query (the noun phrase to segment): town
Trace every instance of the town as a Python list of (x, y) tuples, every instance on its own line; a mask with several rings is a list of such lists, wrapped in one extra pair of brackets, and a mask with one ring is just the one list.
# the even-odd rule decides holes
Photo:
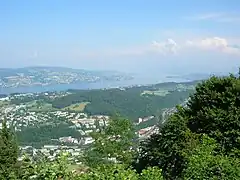
[(27, 68), (11, 69), (0, 69), (0, 87), (3, 88), (29, 87), (36, 86), (46, 86), (60, 84), (72, 84), (82, 82), (96, 82), (102, 80), (108, 80), (119, 81), (128, 79), (132, 79), (133, 77), (125, 74), (116, 72), (112, 73), (102, 72), (89, 71), (78, 69), (65, 68), (53, 67), (25, 67)]
[[(82, 163), (79, 159), (85, 148), (89, 146), (94, 141), (90, 134), (108, 125), (108, 122), (110, 117), (105, 115), (89, 115), (83, 112), (74, 112), (68, 109), (55, 109), (45, 104), (39, 104), (39, 101), (35, 100), (18, 104), (9, 103), (12, 101), (22, 99), (27, 97), (28, 98), (36, 99), (38, 97), (42, 97), (52, 99), (65, 96), (69, 94), (69, 92), (61, 92), (55, 93), (40, 93), (32, 94), (34, 93), (22, 94), (14, 94), (0, 99), (0, 119), (1, 121), (5, 119), (8, 127), (13, 127), (20, 139), (20, 155), (19, 160), (23, 159), (26, 154), (33, 158), (41, 157), (42, 156), (46, 157), (50, 160), (54, 160), (59, 154), (64, 151), (70, 154), (69, 160), (73, 163)], [(140, 140), (145, 138), (158, 131), (157, 123), (137, 130), (135, 133)], [(46, 143), (39, 142), (33, 138), (35, 132), (47, 129), (49, 127), (53, 129), (52, 134), (48, 135)], [(150, 116), (148, 117), (139, 117), (137, 122), (134, 123), (135, 126), (151, 121), (156, 117)], [(42, 141), (40, 133), (35, 136), (39, 136), (40, 141)], [(63, 132), (58, 133), (55, 131), (62, 131)], [(31, 142), (36, 141), (38, 142)]]

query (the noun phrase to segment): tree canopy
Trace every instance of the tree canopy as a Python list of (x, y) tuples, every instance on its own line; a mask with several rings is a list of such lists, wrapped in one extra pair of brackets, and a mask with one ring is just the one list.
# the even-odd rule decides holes
[(222, 154), (216, 153), (216, 149), (218, 145), (215, 140), (205, 135), (203, 135), (202, 139), (202, 143), (195, 148), (191, 156), (190, 155), (188, 164), (187, 168), (184, 171), (184, 179), (192, 179), (197, 180), (208, 179), (212, 179), (231, 180), (240, 179), (240, 169), (239, 165), (240, 161), (238, 158), (229, 157)]
[[(166, 179), (183, 179), (186, 167), (190, 172), (191, 166), (193, 169), (193, 159), (196, 148), (199, 148), (202, 143), (201, 139), (204, 134), (216, 141), (217, 145), (214, 151), (223, 155), (221, 156), (211, 156), (216, 162), (223, 163), (227, 166), (226, 163), (233, 162), (231, 158), (239, 159), (240, 141), (240, 78), (232, 75), (224, 77), (218, 77), (214, 76), (198, 84), (195, 93), (191, 95), (186, 107), (178, 107), (178, 111), (171, 116), (166, 122), (158, 134), (154, 135), (149, 139), (141, 144), (140, 148), (139, 159), (140, 165), (137, 166), (140, 170), (153, 165), (157, 165), (161, 168)], [(205, 162), (205, 167), (204, 172), (198, 171), (198, 173), (207, 174), (209, 178), (213, 178), (208, 173), (215, 165), (209, 161), (210, 162)], [(199, 161), (204, 161), (199, 153), (198, 155)], [(239, 178), (238, 174), (236, 174), (232, 177)], [(230, 171), (226, 170), (225, 175)], [(221, 175), (220, 177), (225, 177)]]
[(125, 164), (130, 164), (132, 160), (134, 151), (134, 142), (133, 144), (134, 136), (134, 131), (132, 122), (130, 120), (120, 117), (117, 115), (110, 119), (108, 126), (105, 127), (101, 129), (97, 132), (93, 132), (91, 135), (94, 140), (93, 144), (91, 145), (85, 155), (86, 160), (85, 162), (90, 166), (95, 166), (99, 164), (104, 162), (108, 164), (109, 163), (116, 161)]
[(156, 112), (164, 108), (168, 108), (172, 107), (176, 104), (181, 103), (183, 99), (186, 99), (193, 90), (180, 91), (174, 90), (175, 84), (167, 83), (160, 86), (163, 88), (168, 88), (171, 84), (171, 89), (168, 94), (164, 96), (160, 96), (156, 95), (148, 94), (143, 95), (142, 93), (146, 90), (158, 90), (158, 86), (154, 87), (138, 87), (126, 88), (125, 90), (115, 89), (98, 90), (76, 91), (72, 92), (72, 94), (62, 97), (56, 99), (51, 102), (54, 108), (64, 108), (76, 103), (89, 102), (85, 107), (84, 112), (90, 115), (94, 115), (99, 114), (111, 116), (118, 112), (120, 115), (133, 121), (137, 120), (140, 117), (155, 115)]
[(0, 174), (1, 174), (0, 178), (7, 179), (13, 170), (14, 172), (16, 167), (18, 155), (18, 147), (16, 141), (15, 135), (13, 133), (10, 128), (7, 127), (7, 123), (5, 118), (2, 122), (2, 128), (0, 132)]

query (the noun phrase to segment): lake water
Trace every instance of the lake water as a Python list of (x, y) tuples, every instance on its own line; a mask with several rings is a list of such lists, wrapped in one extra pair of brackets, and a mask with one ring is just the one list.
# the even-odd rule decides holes
[(34, 93), (38, 92), (55, 91), (64, 91), (70, 89), (80, 89), (84, 90), (91, 89), (99, 89), (108, 88), (121, 87), (125, 87), (135, 85), (142, 85), (155, 84), (163, 82), (185, 82), (188, 80), (184, 79), (179, 79), (175, 78), (173, 79), (165, 78), (141, 77), (137, 77), (131, 80), (119, 81), (101, 81), (93, 83), (88, 83), (84, 82), (84, 83), (64, 84), (60, 84), (45, 86), (35, 86), (27, 87), (7, 88), (0, 88), (0, 94), (20, 93), (30, 93), (30, 92)]

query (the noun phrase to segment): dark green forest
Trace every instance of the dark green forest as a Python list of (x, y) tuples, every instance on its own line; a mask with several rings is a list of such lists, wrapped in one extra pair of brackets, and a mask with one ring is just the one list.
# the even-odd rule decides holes
[(21, 130), (23, 131), (16, 132), (17, 138), (18, 136), (18, 141), (20, 145), (30, 145), (34, 147), (42, 147), (43, 145), (50, 144), (58, 144), (60, 143), (51, 139), (57, 139), (60, 137), (66, 137), (70, 136), (78, 138), (81, 137), (80, 133), (76, 130), (72, 128), (69, 128), (69, 124), (63, 123), (57, 123), (55, 124), (43, 125), (28, 127), (24, 129)]
[[(162, 109), (165, 108), (169, 108), (173, 107), (177, 104), (182, 103), (188, 96), (194, 92), (194, 90), (186, 88), (181, 90), (177, 89), (177, 86), (181, 84), (186, 87), (197, 84), (197, 80), (192, 82), (180, 83), (169, 82), (167, 83), (162, 83), (154, 85), (135, 87), (128, 87), (123, 90), (119, 89), (109, 89), (87, 90), (69, 90), (70, 94), (66, 96), (53, 99), (48, 98), (43, 94), (37, 95), (39, 96), (16, 97), (11, 100), (11, 104), (19, 104), (29, 102), (35, 100), (41, 102), (45, 102), (51, 104), (53, 108), (62, 109), (67, 107), (73, 104), (84, 102), (89, 102), (83, 111), (89, 115), (113, 115), (117, 113), (121, 115), (134, 121), (140, 117), (144, 117), (154, 115)], [(163, 95), (151, 94), (141, 94), (145, 91), (158, 91), (159, 89), (168, 93)]]
[[(137, 120), (138, 118), (153, 115), (157, 117), (161, 114), (161, 110), (164, 108), (171, 108), (180, 103), (189, 96), (189, 94), (193, 93), (193, 89), (189, 89), (178, 91), (176, 87), (179, 83), (162, 83), (157, 85), (126, 88), (125, 90), (116, 89), (96, 90), (68, 90), (72, 93), (66, 96), (54, 99), (50, 99), (42, 94), (35, 96), (16, 98), (11, 101), (11, 103), (20, 104), (36, 100), (39, 105), (46, 103), (52, 104), (53, 108), (62, 109), (75, 103), (84, 102), (91, 102), (85, 106), (84, 112), (90, 115), (97, 115), (101, 114), (106, 115), (113, 115), (117, 113), (124, 117), (133, 121)], [(41, 146), (45, 144), (58, 143), (55, 141), (50, 140), (65, 136), (79, 137), (81, 136), (76, 129), (69, 128), (72, 124), (66, 121), (60, 121), (53, 118), (50, 123), (51, 125), (43, 124), (36, 126), (28, 127), (23, 129), (19, 132), (17, 134), (20, 145), (31, 145), (35, 147)], [(161, 96), (150, 94), (141, 94), (145, 91), (156, 91), (162, 89), (168, 92), (165, 96)], [(153, 120), (142, 123), (136, 129), (144, 128), (158, 123), (158, 117)], [(197, 84), (195, 81), (190, 83), (183, 83), (186, 87)], [(53, 110), (55, 109), (48, 109)]]
[[(72, 91), (73, 94), (56, 99), (51, 102), (54, 108), (64, 108), (70, 105), (75, 103), (86, 102), (91, 102), (86, 105), (84, 112), (90, 115), (100, 114), (105, 115), (112, 115), (118, 113), (125, 117), (135, 121), (139, 117), (143, 117), (152, 115), (156, 115), (156, 112), (164, 108), (168, 108), (173, 107), (177, 104), (181, 103), (185, 99), (192, 93), (195, 91), (191, 90), (180, 91), (176, 90), (176, 83), (163, 83), (152, 86), (148, 86), (127, 88), (125, 90), (115, 89), (100, 90), (78, 91)], [(141, 95), (144, 91), (148, 90), (153, 91), (161, 88), (170, 92), (166, 96), (162, 96), (147, 94)], [(196, 84), (196, 82), (192, 82), (192, 84)], [(190, 83), (188, 84), (185, 85), (190, 85)]]

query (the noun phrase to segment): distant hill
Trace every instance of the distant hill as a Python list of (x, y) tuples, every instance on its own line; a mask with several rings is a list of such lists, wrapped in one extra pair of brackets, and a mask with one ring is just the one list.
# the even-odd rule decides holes
[[(207, 79), (212, 76), (214, 75), (215, 76), (227, 76), (230, 74), (228, 73), (190, 73), (192, 74), (181, 75), (177, 75), (167, 76), (167, 78), (172, 79), (177, 78), (181, 78), (189, 81), (202, 80)], [(236, 76), (237, 76), (237, 73), (232, 73)]]
[(25, 87), (37, 85), (41, 85), (46, 86), (44, 85), (61, 84), (66, 84), (82, 82), (95, 82), (103, 80), (114, 81), (118, 81), (132, 79), (133, 77), (128, 74), (119, 72), (111, 71), (93, 71), (81, 69), (76, 69), (61, 67), (27, 67), (23, 68), (0, 68), (0, 87), (4, 88), (5, 87)]
[(20, 73), (23, 73), (27, 75), (29, 74), (30, 75), (34, 72), (48, 71), (49, 72), (62, 72), (79, 73), (89, 73), (93, 75), (126, 75), (128, 74), (116, 71), (103, 71), (93, 70), (79, 69), (75, 69), (66, 67), (62, 67), (44, 66), (30, 66), (32, 67), (14, 68), (0, 68), (0, 77), (12, 76), (17, 75)]

